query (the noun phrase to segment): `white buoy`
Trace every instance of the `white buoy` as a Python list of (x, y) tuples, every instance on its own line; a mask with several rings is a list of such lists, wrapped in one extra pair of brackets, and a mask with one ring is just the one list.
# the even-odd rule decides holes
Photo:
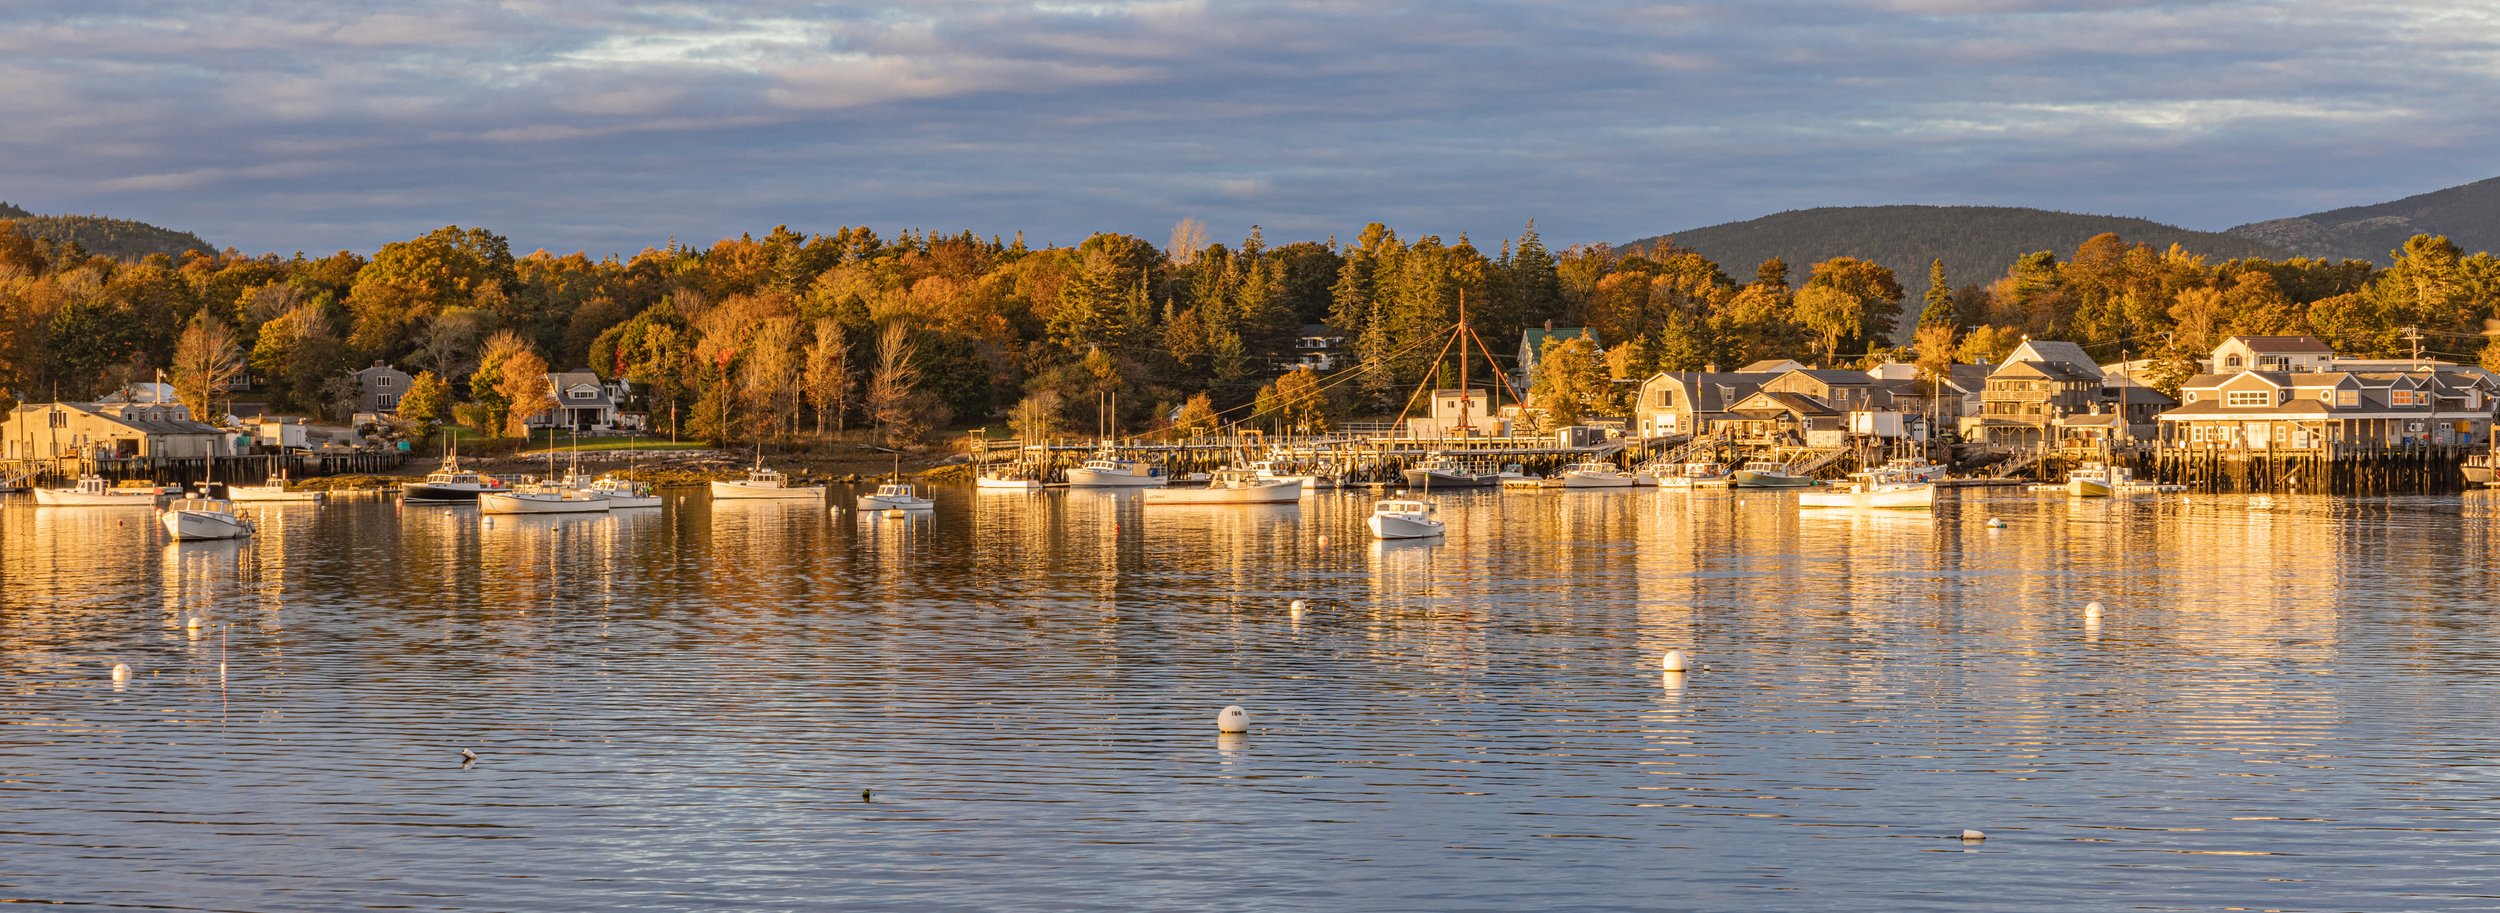
[(1960, 835), (1960, 839), (1967, 843), (1972, 843), (1984, 841), (1987, 838), (1984, 832), (1974, 829), (1964, 829)]
[(1246, 733), (1250, 730), (1246, 711), (1238, 706), (1228, 706), (1219, 713), (1217, 724), (1219, 733), (1228, 734)]
[(132, 673), (130, 667), (124, 663), (117, 663), (112, 667), (111, 674), (112, 680), (116, 683), (124, 683), (130, 678)]
[(1673, 673), (1681, 673), (1688, 671), (1687, 658), (1681, 650), (1670, 650), (1662, 658), (1662, 671)]
[(2007, 524), (2002, 520), (1998, 518), (1991, 517), (1986, 522), (1985, 526), (1990, 529), (2001, 529), (2006, 528)]
[(465, 748), (461, 748), (460, 753), (464, 760), (463, 765), (477, 761), (477, 755), (472, 751)]
[(1292, 616), (1298, 618), (1303, 615), (1307, 608), (1306, 601), (1299, 599), (1295, 599), (1290, 604), (1290, 612)]
[(482, 525), (486, 528), (493, 528), (495, 524), (495, 519), (491, 514), (482, 518)]
[(196, 632), (202, 625), (202, 620), (201, 616), (194, 615), (186, 618), (186, 628)]
[(2096, 601), (2087, 604), (2084, 609), (2085, 617), (2095, 619), (2099, 618), (2102, 614), (2103, 610), (2103, 605)]

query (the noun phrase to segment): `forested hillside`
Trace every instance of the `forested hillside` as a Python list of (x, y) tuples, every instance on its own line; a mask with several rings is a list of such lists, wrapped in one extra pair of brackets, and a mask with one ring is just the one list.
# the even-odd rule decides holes
[(216, 249), (195, 234), (167, 229), (142, 222), (89, 215), (38, 215), (0, 200), (0, 219), (15, 220), (19, 231), (31, 237), (54, 243), (76, 243), (84, 252), (126, 259), (138, 259), (153, 254), (177, 256), (189, 251), (211, 252)]
[(2383, 266), (2391, 263), (2390, 254), (2415, 234), (2442, 234), (2468, 251), (2500, 250), (2500, 177), (2378, 204), (2352, 207), (2234, 227), (2229, 233), (2271, 244), (2305, 256), (2368, 259)]
[(1666, 237), (1678, 246), (1740, 269), (1776, 256), (1790, 263), (1811, 263), (1839, 256), (1859, 257), (1886, 266), (1899, 275), (1925, 277), (1933, 260), (1942, 259), (1954, 283), (1994, 281), (2018, 256), (2037, 251), (2070, 252), (2087, 239), (2107, 232), (2164, 250), (2174, 243), (2213, 259), (2282, 256), (2288, 252), (2260, 240), (2186, 229), (2137, 218), (2078, 214), (2014, 207), (1894, 205), (1796, 210), (1639, 240), (1626, 246), (1647, 247)]

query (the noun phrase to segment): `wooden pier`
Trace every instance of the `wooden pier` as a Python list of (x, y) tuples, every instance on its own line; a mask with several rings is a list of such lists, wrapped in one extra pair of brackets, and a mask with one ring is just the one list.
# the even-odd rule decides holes
[(374, 450), (325, 453), (311, 452), (282, 455), (251, 455), (203, 459), (163, 459), (142, 457), (109, 459), (82, 458), (0, 461), (0, 479), (23, 478), (26, 484), (45, 487), (68, 486), (84, 475), (95, 475), (111, 481), (150, 481), (167, 484), (191, 484), (209, 481), (232, 484), (258, 484), (279, 468), (296, 479), (345, 474), (380, 473), (399, 468), (409, 457), (398, 451)]

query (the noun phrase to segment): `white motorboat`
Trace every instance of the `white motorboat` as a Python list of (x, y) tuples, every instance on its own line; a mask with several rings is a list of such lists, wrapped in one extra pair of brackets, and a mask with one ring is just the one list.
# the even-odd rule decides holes
[(1936, 492), (1934, 482), (1919, 479), (1906, 472), (1886, 470), (1853, 474), (1855, 481), (1845, 486), (1805, 490), (1799, 493), (1799, 506), (1810, 508), (1925, 509), (1932, 507)]
[(228, 487), (228, 499), (237, 502), (320, 502), (326, 498), (326, 493), (319, 491), (289, 490), (289, 480), (282, 471), (269, 476), (263, 485), (255, 486), (236, 485)]
[(1435, 516), (1436, 508), (1432, 502), (1417, 500), (1383, 500), (1375, 503), (1374, 511), (1366, 521), (1372, 535), (1378, 539), (1422, 539), (1442, 536), (1445, 532), (1445, 524)]
[(1208, 504), (1213, 505), (1287, 504), (1298, 502), (1303, 490), (1299, 482), (1294, 480), (1258, 477), (1245, 470), (1226, 469), (1212, 473), (1208, 484), (1203, 487), (1171, 488), (1155, 488), (1143, 492), (1144, 503), (1148, 505)]
[(1931, 482), (1944, 480), (1948, 473), (1947, 467), (1918, 459), (1899, 458), (1888, 461), (1882, 468), (1884, 471), (1902, 474), (1914, 480)]
[(913, 484), (906, 482), (881, 483), (874, 493), (859, 496), (856, 501), (857, 509), (863, 512), (889, 510), (924, 511), (934, 509), (934, 501), (917, 496)]
[(522, 489), (488, 492), (480, 495), (477, 502), (483, 514), (550, 514), (605, 513), (614, 506), (608, 499), (586, 491), (566, 487), (559, 483), (546, 483)]
[(1015, 462), (982, 470), (976, 475), (975, 484), (977, 490), (988, 491), (1030, 492), (1043, 490), (1044, 486), (1041, 472), (1031, 464), (1023, 462)]
[(2097, 461), (2084, 462), (2069, 473), (2067, 481), (2067, 493), (2072, 497), (2101, 498), (2109, 497), (2132, 482), (2132, 471), (2125, 467), (2113, 466)]
[(1485, 463), (1456, 460), (1442, 453), (1434, 453), (1413, 467), (1403, 471), (1404, 480), (1409, 487), (1419, 489), (1486, 488), (1501, 484), (1502, 474)]
[(232, 500), (216, 496), (215, 486), (206, 486), (201, 493), (170, 501), (160, 515), (160, 522), (176, 541), (237, 539), (251, 536), (257, 530), (254, 521), (235, 513)]
[(153, 485), (142, 487), (117, 487), (101, 477), (90, 475), (81, 477), (72, 488), (36, 488), (34, 493), (38, 506), (128, 507), (157, 505), (164, 492), (162, 488)]
[(1563, 488), (1629, 488), (1636, 484), (1636, 473), (1619, 468), (1613, 464), (1601, 461), (1586, 461), (1565, 467), (1558, 473)]
[(1158, 488), (1167, 485), (1170, 480), (1159, 467), (1140, 461), (1121, 458), (1105, 453), (1066, 471), (1069, 487), (1084, 488)]
[(1732, 487), (1745, 488), (1797, 488), (1818, 486), (1820, 482), (1810, 477), (1798, 476), (1791, 473), (1788, 465), (1782, 462), (1757, 460), (1749, 462), (1731, 475)]
[(782, 500), (805, 499), (823, 499), (827, 489), (822, 485), (794, 485), (780, 472), (763, 467), (759, 464), (742, 480), (714, 481), (710, 483), (711, 496), (716, 499), (777, 499)]
[(663, 506), (663, 501), (649, 484), (611, 475), (606, 475), (583, 483), (577, 475), (568, 477), (569, 486), (606, 500), (611, 509), (628, 509), (657, 508)]
[(1671, 471), (1663, 472), (1657, 476), (1657, 484), (1663, 488), (1688, 489), (1714, 487), (1724, 487), (1729, 483), (1730, 474), (1726, 467), (1719, 463), (1703, 461), (1687, 463)]

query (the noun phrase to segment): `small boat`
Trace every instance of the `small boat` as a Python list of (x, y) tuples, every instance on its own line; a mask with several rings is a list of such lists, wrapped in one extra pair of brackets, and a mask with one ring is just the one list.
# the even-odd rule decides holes
[(2131, 470), (2094, 461), (2081, 464), (2069, 473), (2066, 486), (2068, 494), (2073, 497), (2100, 498), (2110, 497), (2131, 482)]
[(2489, 451), (2469, 455), (2462, 464), (2463, 479), (2468, 483), (2478, 485), (2491, 485), (2496, 479), (2493, 454)]
[(1564, 467), (1558, 474), (1563, 488), (1630, 488), (1636, 484), (1636, 474), (1603, 461), (1586, 461)]
[(1663, 488), (1687, 489), (1727, 485), (1730, 475), (1726, 467), (1716, 462), (1691, 462), (1657, 476), (1657, 484)]
[(1044, 487), (1041, 472), (1032, 464), (1019, 461), (985, 469), (976, 475), (976, 489), (984, 491), (1003, 491), (1024, 492), (1041, 491)]
[(1294, 480), (1258, 477), (1246, 470), (1224, 469), (1212, 473), (1208, 484), (1203, 487), (1173, 488), (1153, 488), (1142, 493), (1146, 505), (1206, 504), (1211, 505), (1291, 504), (1298, 502), (1303, 490), (1299, 482)]
[(1916, 481), (1934, 482), (1944, 480), (1948, 473), (1947, 467), (1917, 459), (1897, 458), (1887, 462), (1881, 469), (1886, 472), (1902, 474)]
[(220, 486), (203, 486), (201, 492), (170, 501), (160, 515), (160, 522), (176, 541), (237, 539), (251, 536), (257, 528), (251, 519), (235, 514), (232, 500), (221, 496)]
[(326, 498), (326, 493), (319, 491), (288, 490), (289, 480), (282, 471), (271, 474), (261, 486), (234, 485), (228, 487), (228, 499), (237, 502), (320, 502)]
[(1907, 472), (1886, 470), (1852, 474), (1857, 481), (1845, 486), (1801, 491), (1798, 496), (1801, 507), (1812, 508), (1923, 509), (1931, 508), (1937, 488), (1932, 481), (1919, 479)]
[(917, 496), (913, 484), (906, 482), (881, 483), (874, 493), (859, 496), (856, 501), (856, 508), (862, 512), (888, 510), (925, 511), (934, 509), (934, 501)]
[(594, 480), (584, 482), (576, 475), (567, 477), (568, 486), (606, 500), (611, 509), (657, 508), (663, 506), (663, 499), (657, 495), (649, 484), (611, 475), (604, 475)]
[(1443, 536), (1446, 525), (1435, 516), (1436, 506), (1431, 502), (1419, 500), (1383, 500), (1375, 503), (1374, 511), (1366, 522), (1371, 534), (1378, 539), (1417, 539)]
[(1506, 490), (1540, 490), (1547, 487), (1560, 487), (1560, 480), (1552, 480), (1515, 471), (1505, 471), (1499, 474), (1499, 485)]
[(608, 512), (614, 506), (608, 499), (586, 491), (567, 487), (559, 483), (544, 483), (526, 488), (482, 493), (477, 502), (483, 514), (567, 514)]
[(38, 506), (73, 506), (106, 507), (156, 506), (164, 492), (162, 488), (152, 485), (141, 487), (118, 487), (98, 476), (83, 476), (70, 488), (36, 488), (34, 493)]
[(1413, 467), (1403, 471), (1404, 480), (1408, 487), (1418, 489), (1485, 488), (1500, 485), (1501, 474), (1486, 464), (1455, 460), (1442, 453), (1434, 453)]
[(1117, 457), (1106, 452), (1084, 462), (1081, 466), (1066, 471), (1069, 486), (1079, 488), (1158, 488), (1167, 485), (1170, 479), (1160, 468), (1145, 462)]
[(824, 485), (793, 485), (781, 472), (763, 467), (759, 462), (743, 479), (725, 481), (717, 480), (710, 482), (710, 494), (715, 499), (776, 500), (822, 499), (827, 492)]
[(456, 455), (448, 456), (443, 465), (420, 482), (404, 483), (402, 501), (417, 503), (474, 503), (485, 493), (510, 490), (502, 480), (459, 468)]
[(1760, 460), (1749, 462), (1733, 473), (1730, 480), (1733, 487), (1744, 488), (1792, 488), (1812, 487), (1822, 484), (1816, 479), (1792, 474), (1787, 464), (1775, 461)]

